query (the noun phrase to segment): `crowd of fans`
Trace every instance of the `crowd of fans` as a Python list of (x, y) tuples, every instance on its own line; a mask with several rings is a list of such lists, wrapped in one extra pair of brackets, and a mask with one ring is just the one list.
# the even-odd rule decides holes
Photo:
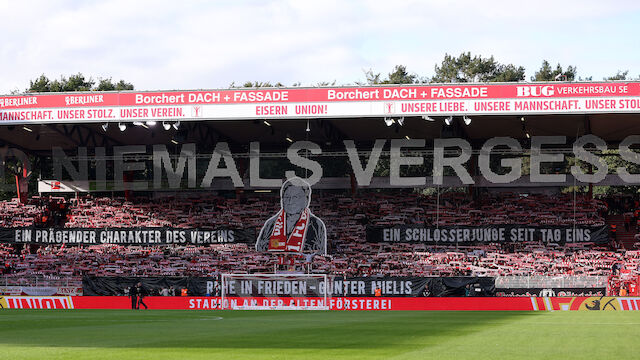
[[(300, 258), (300, 263), (309, 271), (348, 276), (454, 276), (463, 275), (486, 276), (527, 275), (611, 275), (614, 267), (637, 273), (640, 262), (639, 252), (630, 250), (611, 251), (605, 244), (572, 243), (563, 246), (542, 243), (539, 239), (519, 243), (439, 246), (420, 244), (366, 242), (366, 227), (423, 224), (428, 226), (524, 224), (528, 226), (573, 225), (603, 226), (609, 206), (605, 201), (562, 195), (522, 195), (511, 193), (487, 194), (472, 199), (465, 193), (444, 193), (438, 198), (395, 189), (393, 193), (372, 191), (354, 195), (335, 192), (321, 192), (314, 194), (311, 209), (327, 225), (329, 255)], [(200, 193), (190, 197), (148, 198), (128, 202), (123, 199), (83, 197), (66, 200), (62, 198), (32, 198), (28, 204), (0, 201), (0, 219), (2, 227), (49, 226), (53, 224), (69, 228), (149, 227), (198, 228), (251, 228), (259, 230), (265, 220), (279, 208), (278, 194), (243, 194), (229, 198), (206, 193)], [(31, 246), (0, 244), (0, 272), (17, 276), (37, 275), (50, 276), (210, 276), (222, 273), (259, 272), (273, 272), (278, 260), (274, 255), (255, 252), (252, 244), (237, 243), (202, 246), (129, 246), (107, 245), (79, 246)]]

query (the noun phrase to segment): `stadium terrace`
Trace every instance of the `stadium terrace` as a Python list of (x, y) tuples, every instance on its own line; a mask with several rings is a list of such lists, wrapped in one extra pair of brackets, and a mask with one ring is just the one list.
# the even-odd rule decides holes
[[(261, 310), (640, 310), (640, 137), (640, 81), (540, 83), (420, 84), (371, 86), (207, 89), (202, 90), (81, 92), (0, 96), (0, 176), (4, 198), (0, 198), (0, 309), (52, 308), (85, 309)], [(224, 326), (230, 311), (214, 318)]]

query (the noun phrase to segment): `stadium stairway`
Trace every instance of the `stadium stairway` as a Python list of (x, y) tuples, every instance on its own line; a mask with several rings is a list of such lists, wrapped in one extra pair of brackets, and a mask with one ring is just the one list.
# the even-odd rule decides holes
[(622, 245), (625, 249), (634, 250), (635, 237), (636, 233), (633, 225), (630, 226), (628, 232), (625, 228), (624, 223), (624, 215), (611, 215), (606, 217), (606, 222), (611, 230), (611, 225), (616, 225), (616, 238)]

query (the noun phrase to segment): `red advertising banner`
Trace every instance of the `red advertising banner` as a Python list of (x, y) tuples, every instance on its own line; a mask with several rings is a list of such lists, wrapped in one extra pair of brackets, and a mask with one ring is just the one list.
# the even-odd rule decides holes
[(502, 84), (390, 86), (382, 87), (291, 88), (207, 90), (198, 91), (74, 93), (40, 94), (12, 96), (0, 96), (0, 123), (95, 122), (153, 120), (167, 120), (288, 118), (349, 117), (473, 115), (601, 113), (613, 113), (638, 112), (640, 108), (640, 82), (597, 82), (593, 83), (524, 83)]
[[(615, 297), (597, 296), (593, 297), (467, 297), (460, 298), (450, 297), (430, 298), (426, 297), (404, 298), (360, 297), (337, 297), (328, 299), (330, 310), (372, 311), (407, 310), (432, 311), (594, 311), (640, 311), (640, 297)], [(130, 309), (131, 301), (129, 297), (115, 296), (0, 296), (0, 309)], [(221, 299), (217, 297), (147, 297), (143, 299), (150, 309), (173, 310), (221, 310)], [(303, 307), (314, 306), (322, 302), (323, 298), (292, 298), (288, 299), (278, 298), (229, 298), (228, 301), (234, 301), (241, 306), (257, 305), (267, 307), (274, 307), (283, 305), (292, 307), (299, 306)], [(285, 301), (281, 305), (278, 301)]]
[[(330, 310), (466, 310), (518, 310), (522, 311), (533, 310), (531, 298), (427, 298), (394, 298), (372, 297), (336, 297), (328, 299)], [(144, 301), (150, 309), (193, 310), (210, 310), (221, 309), (221, 299), (217, 297), (145, 297)], [(316, 306), (324, 300), (320, 298), (274, 298), (260, 297), (258, 298), (232, 298), (226, 299), (240, 306), (249, 306), (254, 305), (266, 307), (288, 306), (293, 307), (298, 306), (303, 307)], [(126, 309), (131, 307), (131, 301), (125, 297), (90, 297), (74, 297), (74, 307), (80, 309), (113, 308)]]
[[(330, 310), (378, 311), (403, 310), (472, 311), (562, 311), (575, 310), (598, 311), (640, 311), (640, 297), (614, 297), (598, 296), (596, 297), (501, 297), (427, 298), (338, 297), (329, 299)], [(0, 296), (0, 309), (130, 309), (131, 301), (128, 297), (112, 296)], [(144, 301), (150, 309), (177, 310), (212, 310), (221, 309), (221, 299), (217, 297), (146, 297)], [(229, 301), (234, 301), (241, 305), (250, 306), (252, 301), (257, 305), (266, 307), (283, 305), (288, 306), (315, 306), (324, 299), (319, 298), (293, 298), (285, 300), (281, 298), (230, 298)], [(280, 305), (278, 301), (286, 302)]]

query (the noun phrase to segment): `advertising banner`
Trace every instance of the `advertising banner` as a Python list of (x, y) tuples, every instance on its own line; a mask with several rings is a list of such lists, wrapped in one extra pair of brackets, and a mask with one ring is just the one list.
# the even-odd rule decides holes
[(0, 229), (0, 243), (33, 244), (97, 245), (103, 244), (147, 246), (168, 245), (202, 245), (236, 243), (248, 243), (255, 242), (255, 229), (233, 229), (229, 228), (207, 229), (161, 228), (47, 228), (25, 227), (23, 228), (8, 228)]
[(0, 122), (12, 123), (83, 122), (95, 122), (156, 120), (282, 118), (294, 118), (390, 116), (516, 114), (622, 113), (640, 111), (640, 82), (598, 82), (592, 83), (530, 83), (458, 85), (460, 84), (369, 87), (242, 89), (190, 91), (127, 92), (44, 94), (6, 96), (0, 97)]
[(460, 226), (443, 226), (401, 225), (403, 226), (379, 227), (367, 226), (367, 242), (426, 243), (430, 244), (443, 243), (469, 243), (541, 241), (545, 243), (570, 243), (589, 242), (600, 243), (609, 242), (607, 226), (590, 227), (582, 226), (556, 226), (534, 227), (522, 225), (488, 225), (480, 227)]
[(596, 296), (590, 297), (530, 297), (534, 310), (561, 311), (573, 310), (594, 311), (635, 311), (640, 310), (640, 298), (636, 297), (618, 297)]
[(0, 296), (0, 309), (74, 309), (74, 304), (73, 299), (83, 298), (82, 297), (68, 296)]
[[(328, 305), (331, 310), (368, 311), (373, 310), (464, 311), (640, 311), (640, 297), (611, 297), (599, 296), (597, 297), (515, 297), (489, 298), (485, 297), (419, 298), (351, 297), (339, 297), (328, 299)], [(57, 296), (47, 297), (25, 296), (0, 296), (0, 309), (130, 309), (130, 301), (127, 297), (111, 296)], [(149, 309), (176, 310), (215, 310), (223, 308), (220, 297), (149, 297), (144, 299)], [(276, 302), (284, 299), (264, 298), (229, 298), (228, 301), (240, 306), (251, 306), (251, 303), (262, 306), (279, 306)], [(290, 298), (286, 306), (310, 306), (314, 302), (322, 302), (322, 298)]]

